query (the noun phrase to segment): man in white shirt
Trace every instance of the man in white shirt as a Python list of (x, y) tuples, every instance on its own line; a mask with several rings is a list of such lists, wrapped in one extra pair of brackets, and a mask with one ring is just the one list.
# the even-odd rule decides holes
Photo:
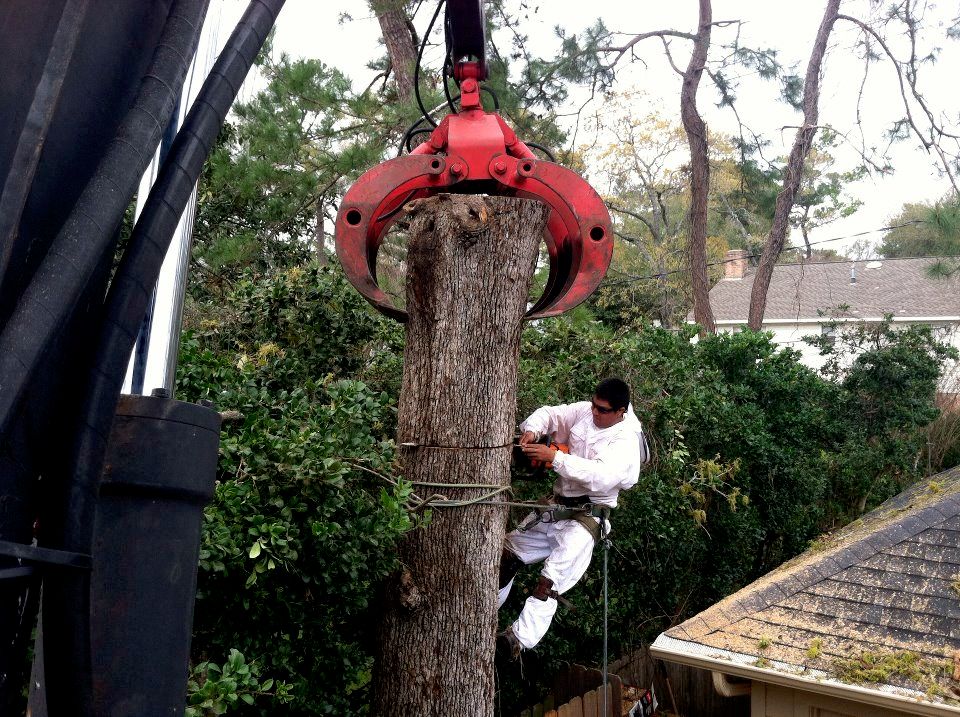
[[(642, 464), (648, 460), (648, 451), (641, 424), (632, 410), (628, 386), (619, 378), (608, 378), (598, 385), (591, 400), (565, 405), (541, 407), (522, 423), (520, 443), (525, 455), (532, 459), (551, 463), (558, 476), (553, 488), (553, 503), (575, 507), (590, 504), (615, 508), (619, 492), (636, 485)], [(526, 602), (518, 620), (498, 637), (498, 651), (515, 659), (522, 649), (532, 649), (547, 632), (557, 607), (557, 598), (576, 584), (589, 566), (601, 519), (584, 512), (578, 518), (536, 523), (536, 513), (527, 517), (519, 528), (506, 535), (500, 570), (499, 607), (505, 602), (512, 586), (514, 577), (521, 566), (544, 561), (538, 584)], [(551, 446), (536, 442), (543, 436), (549, 436), (558, 444), (568, 444), (570, 453), (566, 454)], [(586, 521), (597, 523), (597, 529), (590, 530)]]

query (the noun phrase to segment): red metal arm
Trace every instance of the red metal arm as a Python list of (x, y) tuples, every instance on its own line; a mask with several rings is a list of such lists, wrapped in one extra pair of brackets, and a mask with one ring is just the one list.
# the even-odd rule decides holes
[(498, 114), (482, 110), (477, 79), (481, 69), (476, 63), (464, 62), (456, 66), (461, 92), (461, 112), (445, 117), (427, 140), (408, 155), (390, 160), (367, 171), (345, 194), (336, 222), (336, 251), (349, 280), (367, 300), (384, 313), (402, 321), (406, 313), (394, 306), (376, 282), (376, 257), (386, 233), (405, 203), (413, 199), (443, 192), (480, 193), (531, 198), (545, 202), (551, 209), (545, 237), (551, 271), (544, 293), (528, 313), (529, 318), (553, 317), (581, 303), (598, 287), (612, 258), (613, 240), (610, 218), (602, 199), (590, 185), (577, 174), (555, 163), (537, 159)]

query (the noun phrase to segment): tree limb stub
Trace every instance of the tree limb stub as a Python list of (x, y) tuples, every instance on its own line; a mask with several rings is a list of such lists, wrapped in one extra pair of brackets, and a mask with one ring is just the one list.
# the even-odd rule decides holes
[[(403, 377), (398, 414), (398, 444), (411, 444), (402, 451), (403, 473), (408, 480), (446, 484), (442, 493), (454, 499), (471, 499), (490, 491), (456, 485), (500, 486), (509, 484), (510, 446), (514, 433), (519, 345), (530, 284), (549, 209), (539, 202), (517, 198), (458, 195), (439, 195), (407, 204), (409, 227), (406, 298), (407, 317)], [(498, 506), (475, 506), (435, 510), (428, 527), (408, 533), (398, 551), (405, 572), (388, 589), (379, 633), (380, 651), (374, 682), (371, 713), (413, 717), (493, 715), (494, 683), (493, 666), (498, 566), (507, 512)]]

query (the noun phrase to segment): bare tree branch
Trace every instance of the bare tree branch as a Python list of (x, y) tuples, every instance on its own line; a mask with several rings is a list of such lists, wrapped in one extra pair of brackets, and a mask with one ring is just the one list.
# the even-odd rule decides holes
[(804, 123), (798, 130), (785, 170), (782, 188), (776, 200), (773, 224), (764, 246), (752, 288), (748, 322), (748, 327), (754, 330), (761, 329), (766, 303), (768, 290), (774, 266), (783, 248), (789, 226), (789, 217), (801, 182), (804, 163), (812, 144), (817, 125), (821, 70), (828, 39), (838, 17), (840, 0), (828, 0), (824, 15), (815, 40), (805, 78), (803, 103), (804, 113)]
[(681, 92), (681, 116), (690, 149), (691, 165), (691, 176), (690, 233), (688, 243), (694, 319), (706, 332), (716, 333), (716, 326), (709, 300), (709, 280), (706, 263), (706, 250), (709, 182), (709, 162), (706, 126), (697, 109), (696, 95), (700, 80), (706, 64), (710, 43), (712, 23), (712, 11), (711, 0), (699, 0), (699, 27), (694, 46), (684, 77)]
[[(936, 153), (940, 160), (941, 168), (948, 179), (956, 195), (960, 195), (960, 188), (950, 162), (940, 143), (940, 138), (960, 139), (960, 136), (947, 132), (936, 120), (925, 98), (919, 91), (916, 84), (915, 30), (909, 14), (905, 21), (911, 41), (911, 58), (906, 63), (907, 69), (905, 73), (902, 65), (883, 38), (873, 27), (856, 18), (843, 14), (838, 14), (837, 18), (850, 22), (860, 28), (863, 33), (873, 38), (880, 46), (893, 65), (896, 72), (907, 123), (926, 151)], [(927, 118), (931, 137), (926, 137), (917, 123), (910, 105), (911, 95)]]

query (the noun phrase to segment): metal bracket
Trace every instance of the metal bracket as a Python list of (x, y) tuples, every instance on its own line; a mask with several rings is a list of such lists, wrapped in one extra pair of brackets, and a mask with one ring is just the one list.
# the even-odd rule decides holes
[(92, 564), (91, 555), (53, 549), (7, 541), (0, 541), (0, 556), (11, 557), (31, 563), (35, 563), (45, 567), (85, 570), (90, 571)]

